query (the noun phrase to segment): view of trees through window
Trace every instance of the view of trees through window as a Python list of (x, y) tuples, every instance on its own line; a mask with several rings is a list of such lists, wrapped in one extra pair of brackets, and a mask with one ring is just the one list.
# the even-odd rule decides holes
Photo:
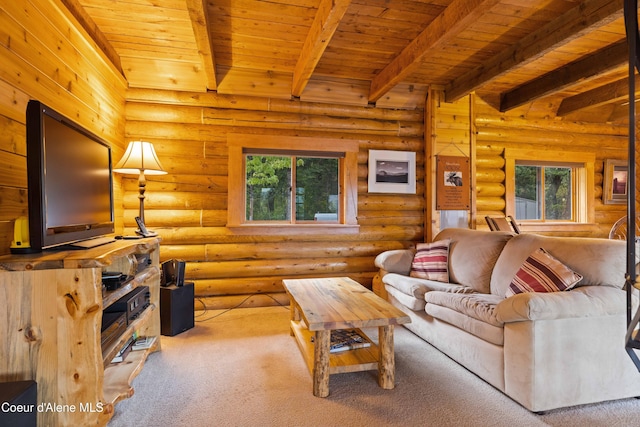
[(572, 167), (560, 167), (516, 165), (515, 174), (516, 218), (523, 220), (529, 219), (534, 220), (573, 220), (572, 203), (573, 199), (572, 190)]
[(246, 155), (246, 221), (337, 221), (339, 209), (338, 184), (338, 158), (326, 158), (290, 156)]

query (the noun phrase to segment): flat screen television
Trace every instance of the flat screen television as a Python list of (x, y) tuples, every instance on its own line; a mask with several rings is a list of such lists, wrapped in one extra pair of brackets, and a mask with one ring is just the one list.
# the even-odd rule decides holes
[(40, 251), (47, 248), (84, 241), (109, 234), (114, 232), (114, 210), (111, 149), (107, 143), (87, 130), (38, 101), (31, 100), (28, 104), (26, 114), (28, 198), (29, 208), (29, 234), (31, 251)]

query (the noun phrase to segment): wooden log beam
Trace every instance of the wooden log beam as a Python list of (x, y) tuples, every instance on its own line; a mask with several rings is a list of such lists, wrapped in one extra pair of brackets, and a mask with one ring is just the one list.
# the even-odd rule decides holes
[(217, 261), (199, 262), (193, 263), (187, 262), (186, 275), (189, 279), (215, 279), (261, 277), (279, 275), (288, 275), (292, 276), (312, 274), (334, 275), (338, 276), (375, 270), (373, 259), (370, 255), (369, 257), (304, 258), (275, 259), (232, 261), (221, 262)]
[(483, 169), (492, 168), (500, 169), (504, 168), (505, 162), (504, 158), (501, 156), (493, 156), (491, 157), (478, 157), (476, 160), (476, 167), (479, 168), (485, 168)]
[(106, 37), (98, 27), (91, 17), (87, 13), (78, 0), (62, 0), (62, 3), (84, 29), (93, 40), (97, 46), (105, 55), (120, 74), (124, 77), (124, 74), (121, 63), (120, 57)]
[(476, 171), (476, 175), (477, 181), (485, 183), (503, 183), (506, 176), (504, 171), (500, 169), (482, 169), (478, 168)]
[(313, 22), (305, 40), (302, 50), (295, 67), (292, 80), (292, 96), (299, 97), (302, 93), (338, 26), (351, 2), (351, 0), (321, 0)]
[[(155, 227), (155, 231), (162, 237), (162, 245), (174, 245), (208, 243), (248, 242), (252, 243), (273, 242), (282, 241), (283, 237), (279, 235), (249, 235), (235, 234), (226, 227), (178, 227), (174, 228), (164, 227)], [(418, 226), (388, 225), (382, 226), (361, 226), (359, 234), (318, 233), (314, 234), (298, 233), (284, 237), (286, 241), (304, 241), (308, 242), (331, 241), (335, 242), (336, 240), (359, 242), (378, 240), (416, 241), (420, 239), (424, 227)]]
[(203, 129), (210, 126), (240, 127), (279, 130), (292, 129), (297, 131), (300, 127), (300, 123), (304, 122), (309, 130), (316, 129), (321, 129), (326, 132), (346, 132), (357, 133), (365, 130), (369, 133), (394, 136), (420, 137), (424, 131), (421, 122), (410, 120), (384, 120), (373, 118), (348, 118), (325, 115), (311, 115), (295, 112), (263, 111), (216, 108), (176, 107), (172, 105), (157, 104), (152, 106), (135, 103), (127, 103), (127, 111), (128, 129), (136, 129), (135, 132), (144, 133), (146, 129), (134, 127), (137, 121), (146, 121), (146, 126), (151, 127), (146, 134), (155, 131), (155, 136), (162, 137), (159, 121), (169, 130), (171, 124), (190, 124), (194, 126), (203, 125)]
[(193, 28), (199, 55), (201, 59), (203, 68), (207, 79), (207, 88), (210, 90), (217, 90), (217, 83), (215, 71), (215, 58), (212, 47), (206, 10), (206, 0), (186, 0), (188, 10)]
[[(556, 114), (561, 118), (569, 114), (583, 109), (600, 106), (606, 104), (614, 102), (620, 102), (628, 99), (628, 78), (624, 78), (582, 93), (563, 99)], [(636, 74), (635, 79), (636, 87), (640, 87), (640, 76)]]
[[(522, 117), (515, 117), (512, 115), (496, 115), (495, 110), (483, 109), (483, 115), (476, 118), (475, 123), (478, 128), (487, 129), (499, 129), (503, 133), (507, 130), (526, 130), (540, 133), (543, 132), (581, 134), (588, 134), (605, 135), (615, 137), (627, 138), (628, 130), (626, 126), (622, 126), (618, 124), (602, 123), (574, 122), (554, 120), (536, 119), (526, 119)], [(494, 149), (499, 151), (501, 148), (490, 145), (479, 144), (479, 149), (488, 150)]]
[(379, 73), (372, 79), (369, 97), (369, 103), (375, 102), (420, 65), (421, 59), (429, 55), (429, 53), (447, 43), (499, 2), (498, 0), (454, 0), (438, 17), (402, 50), (400, 54), (396, 57)]
[(127, 91), (128, 104), (135, 102), (146, 104), (167, 104), (179, 107), (196, 106), (211, 108), (223, 108), (259, 111), (271, 111), (317, 115), (341, 116), (361, 118), (369, 118), (385, 120), (397, 120), (418, 121), (422, 119), (423, 111), (419, 108), (410, 110), (402, 109), (381, 109), (333, 103), (323, 103), (309, 102), (297, 100), (269, 99), (261, 97), (245, 96), (236, 96), (210, 92), (206, 93), (133, 88)]
[(528, 63), (592, 30), (623, 17), (623, 5), (622, 1), (600, 0), (586, 0), (575, 7), (544, 26), (525, 37), (486, 63), (460, 76), (447, 85), (445, 89), (445, 102), (452, 102), (464, 96), (490, 81), (504, 74), (514, 67)]
[[(217, 279), (201, 279), (193, 280), (195, 287), (195, 294), (201, 296), (230, 296), (237, 295), (270, 294), (284, 292), (282, 280), (294, 278), (299, 279), (327, 277), (335, 277), (335, 274), (330, 273), (326, 274), (321, 274), (317, 273), (298, 275), (285, 274), (278, 276), (229, 278)], [(373, 277), (377, 274), (377, 270), (368, 272), (363, 272), (349, 273), (347, 276), (368, 288), (372, 287)]]
[(483, 197), (503, 197), (506, 191), (503, 183), (489, 182), (478, 182), (476, 187), (478, 200)]
[(582, 58), (541, 76), (507, 92), (502, 93), (500, 98), (500, 111), (505, 112), (544, 96), (578, 83), (583, 83), (588, 79), (596, 77), (601, 74), (624, 65), (628, 60), (628, 49), (626, 39), (600, 50), (593, 54)]

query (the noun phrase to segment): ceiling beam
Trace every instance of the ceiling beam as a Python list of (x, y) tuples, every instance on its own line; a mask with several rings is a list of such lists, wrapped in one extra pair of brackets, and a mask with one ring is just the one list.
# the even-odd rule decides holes
[(431, 49), (435, 49), (442, 46), (460, 33), (499, 2), (499, 0), (455, 0), (439, 15), (382, 70), (372, 79), (369, 97), (369, 102), (374, 102), (400, 82), (420, 65), (421, 59), (428, 55)]
[(293, 72), (292, 89), (292, 95), (298, 97), (301, 95), (337, 28), (352, 0), (322, 0), (319, 6), (312, 24), (308, 33), (301, 52)]
[[(557, 112), (557, 116), (562, 117), (574, 112), (584, 109), (603, 105), (611, 103), (627, 101), (629, 96), (628, 87), (628, 78), (624, 78), (616, 81), (571, 97), (566, 98), (561, 102)], [(640, 75), (635, 75), (635, 83), (636, 87), (640, 87)]]
[(98, 27), (94, 20), (87, 14), (85, 10), (77, 0), (61, 0), (66, 9), (70, 12), (89, 35), (99, 48), (122, 76), (124, 76), (120, 57), (106, 37)]
[(580, 81), (584, 81), (621, 66), (628, 61), (628, 48), (626, 39), (598, 51), (543, 75), (507, 92), (501, 93), (500, 108), (501, 113), (507, 111), (552, 93), (559, 91)]
[(206, 87), (210, 90), (217, 90), (217, 81), (215, 71), (215, 59), (209, 29), (208, 16), (206, 10), (207, 4), (206, 0), (186, 0), (187, 7), (189, 12), (199, 54), (206, 77)]
[(477, 89), (481, 86), (514, 68), (531, 62), (558, 47), (564, 45), (595, 28), (600, 27), (615, 20), (623, 17), (623, 2), (607, 0), (586, 0), (541, 28), (525, 37), (487, 63), (481, 65), (457, 78), (447, 85), (445, 89), (445, 98), (446, 102), (452, 102)]

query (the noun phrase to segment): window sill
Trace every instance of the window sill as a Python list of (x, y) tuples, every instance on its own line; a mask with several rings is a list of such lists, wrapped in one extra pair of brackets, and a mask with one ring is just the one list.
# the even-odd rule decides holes
[(226, 226), (228, 230), (235, 234), (244, 235), (279, 235), (302, 234), (307, 235), (320, 233), (325, 234), (337, 235), (358, 234), (360, 225), (344, 224), (235, 224)]

